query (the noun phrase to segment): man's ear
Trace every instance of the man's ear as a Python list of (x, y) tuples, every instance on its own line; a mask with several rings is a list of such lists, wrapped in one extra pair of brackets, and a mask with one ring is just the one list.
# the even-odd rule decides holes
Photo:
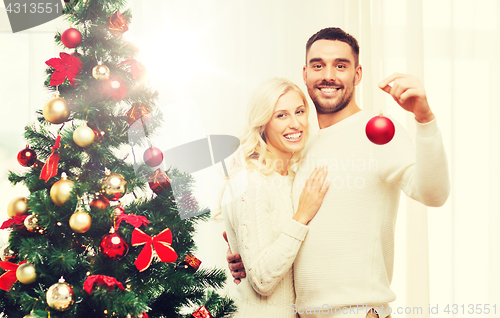
[(360, 65), (359, 64), (356, 68), (355, 79), (355, 83), (354, 83), (356, 87), (361, 81), (362, 77), (362, 66)]
[(304, 84), (306, 84), (307, 78), (306, 65), (304, 65), (303, 68), (303, 76)]

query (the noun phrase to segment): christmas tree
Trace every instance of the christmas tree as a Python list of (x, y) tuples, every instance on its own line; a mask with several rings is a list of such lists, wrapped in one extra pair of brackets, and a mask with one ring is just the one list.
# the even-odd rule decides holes
[[(209, 213), (200, 206), (191, 192), (194, 181), (190, 175), (171, 167), (164, 171), (160, 168), (164, 154), (151, 143), (156, 128), (163, 124), (162, 115), (155, 105), (158, 93), (149, 86), (144, 67), (135, 59), (139, 49), (122, 37), (132, 17), (129, 10), (123, 11), (126, 1), (86, 0), (66, 1), (63, 14), (73, 27), (55, 35), (55, 41), (66, 51), (48, 61), (46, 87), (55, 94), (38, 113), (38, 122), (26, 127), (27, 147), (19, 152), (18, 162), (27, 168), (21, 173), (10, 172), (9, 179), (12, 184), (23, 184), (31, 191), (28, 197), (13, 198), (8, 207), (9, 219), (2, 224), (2, 229), (10, 229), (9, 243), (1, 248), (0, 309), (4, 317), (228, 317), (235, 309), (231, 300), (216, 293), (225, 282), (224, 270), (200, 267), (201, 261), (194, 256), (196, 249), (193, 238), (196, 223), (209, 219)], [(137, 158), (133, 147), (148, 147), (143, 155)], [(193, 217), (181, 217), (180, 210), (189, 212)], [(133, 150), (122, 157), (124, 146)], [(125, 197), (134, 198), (125, 205)]]

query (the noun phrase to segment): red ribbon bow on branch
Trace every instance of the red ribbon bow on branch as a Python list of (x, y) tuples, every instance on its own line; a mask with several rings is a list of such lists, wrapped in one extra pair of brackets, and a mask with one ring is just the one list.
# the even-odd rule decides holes
[(23, 215), (21, 216), (15, 216), (11, 219), (9, 219), (3, 222), (0, 228), (1, 229), (5, 229), (10, 227), (15, 224), (19, 226), (24, 224), (24, 220), (26, 219), (28, 215)]
[(139, 229), (135, 228), (132, 234), (132, 245), (134, 246), (145, 245), (134, 263), (139, 271), (141, 272), (147, 269), (151, 264), (153, 257), (153, 246), (160, 261), (165, 262), (174, 262), (178, 257), (175, 251), (170, 245), (172, 242), (172, 236), (171, 232), (168, 228), (164, 230), (156, 236), (151, 237)]
[(58, 135), (56, 139), (55, 144), (52, 148), (52, 153), (44, 165), (41, 172), (39, 179), (45, 180), (45, 182), (46, 182), (51, 178), (56, 175), (57, 175), (59, 159), (60, 159), (60, 154), (56, 150), (60, 147), (60, 143), (61, 135)]
[(116, 286), (120, 289), (124, 290), (126, 289), (122, 286), (124, 285), (118, 281), (113, 277), (102, 275), (94, 275), (87, 277), (83, 285), (83, 289), (89, 294), (91, 294), (91, 293), (94, 283), (97, 283), (102, 285), (106, 285), (111, 289), (115, 286)]
[(5, 290), (3, 291), (8, 291), (10, 290), (12, 286), (17, 280), (16, 272), (18, 267), (22, 264), (26, 263), (28, 261), (23, 261), (18, 264), (13, 263), (5, 261), (0, 261), (0, 267), (7, 271), (2, 275), (0, 277), (0, 289)]

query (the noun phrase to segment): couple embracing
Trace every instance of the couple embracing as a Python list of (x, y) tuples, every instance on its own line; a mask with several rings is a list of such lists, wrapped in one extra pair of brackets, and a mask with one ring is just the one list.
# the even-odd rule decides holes
[(249, 101), (237, 164), (233, 168), (222, 199), (222, 208), (229, 246), (228, 261), (239, 293), (234, 298), (239, 309), (235, 317), (348, 317), (357, 318), (390, 316), (389, 302), (396, 300), (391, 286), (394, 258), (394, 231), (401, 190), (410, 197), (428, 206), (442, 206), (449, 195), (449, 180), (446, 156), (434, 115), (428, 105), (425, 90), (417, 78), (403, 74), (395, 74), (378, 83), (380, 88), (392, 96), (397, 103), (415, 116), (416, 138), (415, 146), (402, 127), (396, 123), (396, 132), (392, 141), (382, 146), (372, 144), (365, 135), (366, 124), (377, 113), (361, 110), (356, 104), (354, 92), (362, 77), (362, 68), (359, 62), (359, 47), (355, 38), (338, 28), (326, 28), (313, 35), (306, 44), (306, 64), (303, 69), (304, 82), (316, 109), (320, 129), (317, 135), (309, 136), (308, 121), (309, 107), (304, 93), (293, 83), (286, 79), (274, 78), (260, 84)]

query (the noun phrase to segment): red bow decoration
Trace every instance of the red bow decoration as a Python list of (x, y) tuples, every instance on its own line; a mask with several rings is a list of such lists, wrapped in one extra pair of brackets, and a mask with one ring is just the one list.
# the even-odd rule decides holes
[(175, 251), (170, 245), (172, 242), (172, 236), (171, 232), (168, 228), (164, 230), (156, 236), (151, 237), (139, 229), (135, 228), (132, 234), (132, 246), (137, 246), (145, 244), (145, 245), (134, 263), (139, 271), (141, 272), (147, 269), (151, 264), (153, 257), (153, 246), (160, 261), (165, 262), (174, 262), (178, 257)]
[(1, 229), (5, 229), (10, 227), (15, 224), (18, 225), (22, 225), (24, 224), (24, 220), (26, 219), (28, 215), (24, 215), (20, 216), (14, 216), (14, 217), (3, 222), (3, 223), (0, 228)]
[(60, 155), (57, 151), (57, 150), (60, 146), (60, 141), (61, 137), (59, 134), (56, 139), (55, 144), (52, 148), (52, 153), (44, 165), (41, 172), (39, 179), (43, 179), (46, 182), (51, 178), (56, 175), (57, 175), (59, 159), (60, 159)]
[(95, 283), (103, 285), (107, 285), (111, 290), (114, 286), (116, 286), (120, 289), (124, 290), (126, 289), (122, 286), (124, 285), (118, 281), (113, 277), (102, 275), (94, 275), (87, 277), (83, 285), (83, 289), (90, 295), (94, 284)]
[(75, 87), (75, 79), (78, 74), (83, 68), (81, 60), (77, 57), (63, 52), (60, 53), (60, 58), (52, 58), (44, 62), (49, 66), (55, 69), (51, 76), (49, 85), (53, 86), (63, 84), (66, 78), (68, 78), (70, 84)]
[(145, 75), (146, 71), (146, 67), (141, 63), (136, 60), (136, 59), (129, 57), (124, 61), (118, 64), (118, 66), (124, 65), (128, 65), (130, 66), (130, 70), (134, 79), (141, 76)]
[(139, 216), (132, 214), (128, 214), (122, 213), (117, 217), (115, 230), (118, 230), (119, 226), (122, 221), (125, 221), (130, 224), (136, 228), (140, 227), (140, 226), (149, 224), (149, 220), (145, 217), (143, 216)]
[(0, 261), (0, 267), (6, 271), (7, 272), (0, 276), (0, 289), (5, 290), (3, 291), (8, 291), (10, 290), (12, 286), (17, 280), (16, 272), (18, 267), (22, 264), (26, 263), (28, 261), (23, 261), (18, 264), (13, 263), (5, 261)]

